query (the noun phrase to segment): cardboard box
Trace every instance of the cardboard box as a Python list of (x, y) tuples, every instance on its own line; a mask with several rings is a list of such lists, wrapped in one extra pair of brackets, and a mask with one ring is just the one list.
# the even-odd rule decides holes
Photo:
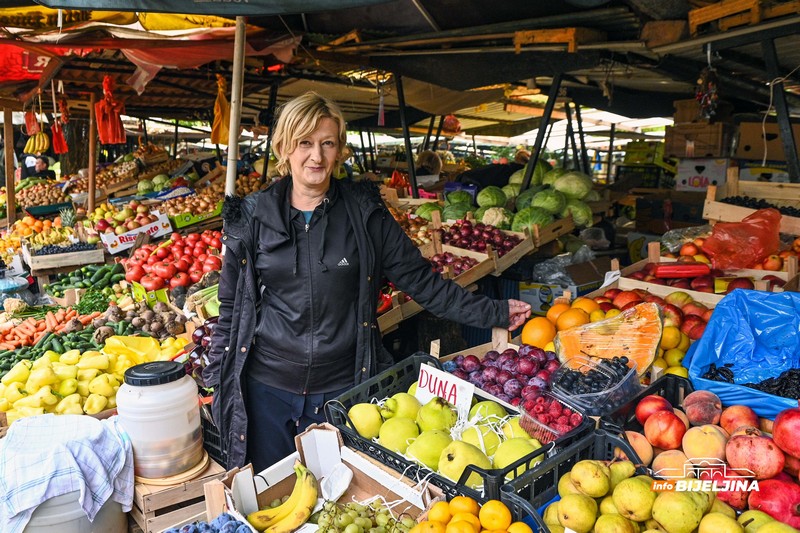
[(625, 147), (624, 165), (652, 164), (662, 160), (664, 151), (664, 143), (653, 141), (630, 141)]
[(727, 102), (718, 102), (714, 117), (710, 119), (701, 116), (701, 109), (698, 100), (693, 98), (693, 99), (674, 100), (673, 104), (675, 111), (673, 118), (675, 124), (688, 123), (695, 123), (722, 122), (729, 123), (732, 119), (732, 114), (734, 109), (733, 105)]
[(732, 160), (726, 159), (709, 159), (683, 159), (679, 162), (676, 177), (676, 182), (675, 189), (678, 191), (706, 191), (709, 185), (722, 185), (726, 180), (727, 170)]
[(591, 261), (566, 267), (566, 271), (573, 281), (572, 285), (564, 286), (552, 284), (531, 282), (519, 282), (520, 299), (530, 304), (532, 308), (532, 314), (544, 316), (552, 305), (555, 299), (563, 295), (568, 290), (573, 297), (583, 295), (595, 290), (602, 285), (606, 272), (610, 269), (611, 263), (610, 259), (604, 256)]
[[(763, 160), (766, 153), (766, 158), (771, 161), (787, 161), (783, 146), (783, 142), (780, 136), (777, 122), (768, 122), (762, 126), (762, 122), (740, 122), (736, 138), (736, 148), (734, 154), (734, 158), (753, 160)], [(800, 123), (793, 123), (792, 127), (794, 139), (798, 152), (800, 152)], [(766, 143), (763, 141), (766, 136)]]
[(774, 161), (767, 161), (766, 165), (762, 165), (760, 161), (738, 160), (739, 172), (739, 181), (750, 181), (774, 183), (790, 183), (790, 177), (788, 171), (788, 166), (786, 162)]
[(214, 217), (220, 215), (223, 207), (223, 201), (220, 201), (214, 210), (210, 212), (198, 215), (194, 215), (190, 213), (183, 213), (174, 217), (169, 217), (173, 225), (173, 227), (177, 229), (187, 227), (204, 221)]
[(158, 237), (172, 232), (172, 227), (169, 218), (164, 214), (156, 212), (158, 219), (157, 221), (128, 232), (118, 235), (107, 233), (101, 233), (101, 240), (108, 251), (112, 254), (116, 254), (133, 246), (139, 233), (146, 233), (153, 237)]
[(220, 480), (215, 480), (205, 485), (207, 520), (211, 520), (223, 512), (229, 512), (241, 521), (248, 514), (266, 506), (272, 501), (290, 493), (295, 481), (293, 466), (296, 460), (301, 460), (314, 474), (320, 482), (344, 464), (354, 475), (348, 487), (338, 499), (342, 502), (359, 501), (371, 501), (377, 497), (390, 502), (403, 502), (392, 508), (395, 515), (405, 514), (414, 518), (418, 517), (434, 502), (442, 498), (440, 489), (426, 483), (416, 487), (413, 482), (363, 454), (344, 446), (339, 431), (328, 423), (311, 426), (303, 433), (294, 438), (298, 451), (259, 474), (255, 480), (250, 464), (242, 469), (235, 468)]
[(714, 158), (727, 157), (730, 150), (730, 144), (732, 136), (732, 126), (721, 123), (711, 124), (692, 123), (688, 124), (677, 124), (672, 127), (667, 126), (665, 132), (665, 155), (669, 157), (685, 158), (704, 157), (710, 157)]
[(660, 242), (661, 237), (658, 235), (632, 232), (627, 235), (627, 246), (630, 259), (632, 263), (636, 263), (648, 257), (648, 244), (652, 242)]
[(151, 309), (156, 303), (161, 302), (169, 304), (168, 292), (168, 288), (165, 288), (154, 291), (148, 291), (139, 283), (134, 281), (131, 282), (132, 288), (132, 296), (135, 301), (145, 301)]

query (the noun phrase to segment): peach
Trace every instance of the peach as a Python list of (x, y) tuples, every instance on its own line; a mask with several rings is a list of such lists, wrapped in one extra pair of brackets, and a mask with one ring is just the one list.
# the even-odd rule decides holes
[(672, 450), (680, 448), (683, 437), (687, 430), (682, 420), (672, 412), (663, 410), (653, 413), (646, 421), (644, 427), (645, 436), (651, 445), (668, 450)]
[(780, 271), (783, 267), (783, 260), (780, 256), (776, 255), (769, 255), (762, 263), (763, 269), (771, 271)]
[(715, 458), (721, 461), (725, 461), (725, 450), (727, 438), (722, 429), (718, 426), (711, 424), (693, 427), (687, 430), (682, 439), (682, 447), (683, 451), (692, 463), (696, 464), (700, 463), (703, 459)]
[(669, 401), (662, 397), (657, 395), (648, 395), (640, 400), (635, 409), (635, 415), (638, 422), (643, 425), (650, 416), (656, 412), (664, 410), (672, 412), (673, 408)]
[(742, 426), (749, 426), (758, 427), (758, 417), (754, 411), (749, 407), (744, 405), (732, 405), (723, 410), (718, 424), (730, 434), (733, 434), (736, 429)]
[(683, 411), (679, 409), (675, 409), (674, 412), (684, 423), (688, 431), (690, 424), (689, 420), (687, 416)]
[[(628, 441), (631, 445), (641, 461), (643, 465), (648, 466), (651, 464), (654, 454), (652, 447), (643, 434), (633, 431), (626, 431), (625, 434)], [(615, 457), (619, 457), (622, 459), (628, 459), (622, 450), (617, 449), (615, 452)]]
[(700, 248), (692, 242), (687, 242), (680, 247), (679, 255), (684, 256), (694, 256), (700, 253)]
[(693, 465), (685, 454), (679, 449), (665, 451), (656, 456), (652, 464), (653, 475), (656, 477), (669, 478), (694, 478), (695, 476)]
[(685, 397), (683, 404), (683, 408), (692, 426), (698, 426), (708, 424), (717, 424), (720, 420), (721, 412), (722, 414), (721, 402), (718, 396), (712, 392), (701, 390), (692, 393)]

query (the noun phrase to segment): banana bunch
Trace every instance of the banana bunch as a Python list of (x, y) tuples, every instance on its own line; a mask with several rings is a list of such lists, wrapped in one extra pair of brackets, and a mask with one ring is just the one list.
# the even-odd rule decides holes
[(43, 132), (39, 132), (29, 137), (24, 149), (24, 152), (31, 154), (37, 154), (45, 152), (50, 148), (50, 140), (47, 134)]
[(276, 507), (260, 510), (250, 514), (247, 518), (248, 522), (258, 531), (267, 531), (267, 533), (290, 533), (298, 528), (308, 521), (316, 504), (319, 489), (317, 480), (312, 472), (297, 460), (294, 466), (295, 473), (297, 478), (292, 493), (286, 501)]
[(35, 246), (54, 245), (65, 243), (71, 243), (69, 235), (73, 233), (72, 228), (51, 228), (40, 233), (33, 233), (28, 239), (31, 244)]

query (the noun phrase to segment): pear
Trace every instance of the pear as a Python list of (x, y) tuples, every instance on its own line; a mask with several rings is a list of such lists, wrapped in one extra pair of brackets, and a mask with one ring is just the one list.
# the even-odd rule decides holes
[(348, 412), (348, 416), (354, 425), (357, 432), (364, 438), (369, 440), (378, 437), (380, 429), (383, 423), (379, 408), (376, 404), (366, 403), (360, 403), (352, 406)]
[(698, 533), (743, 533), (744, 529), (735, 519), (721, 513), (714, 512), (710, 512), (703, 517), (699, 526)]
[(715, 497), (710, 508), (709, 512), (712, 513), (716, 512), (721, 513), (735, 520), (737, 518), (735, 510), (731, 506)]
[(613, 495), (607, 495), (600, 501), (599, 506), (599, 511), (601, 515), (608, 514), (619, 514), (619, 512), (615, 505), (613, 501)]
[(757, 531), (757, 533), (797, 533), (798, 530), (787, 524), (778, 521), (776, 519), (761, 526)]
[(519, 438), (517, 437), (526, 438), (530, 438), (530, 435), (520, 426), (520, 416), (515, 416), (508, 419), (501, 427), (503, 433), (506, 439)]
[(409, 387), (408, 391), (407, 391), (409, 395), (415, 396), (416, 391), (418, 386), (418, 381), (414, 381)]
[(416, 421), (421, 431), (426, 431), (435, 429), (442, 430), (448, 430), (454, 426), (457, 420), (457, 412), (453, 405), (440, 397), (435, 397), (420, 408), (417, 414)]
[(617, 461), (613, 462), (609, 465), (610, 477), (610, 490), (613, 491), (616, 486), (623, 480), (632, 477), (635, 473), (635, 466), (631, 461), (625, 460), (627, 461)]
[(595, 523), (597, 511), (597, 504), (595, 500), (588, 496), (577, 494), (568, 494), (560, 500), (558, 508), (559, 523), (565, 528), (571, 529), (577, 533), (589, 533), (592, 529)]
[(691, 497), (689, 492), (682, 492), (666, 491), (658, 494), (652, 509), (652, 517), (669, 533), (691, 533), (698, 527), (705, 510)]
[(543, 514), (543, 519), (545, 524), (549, 526), (555, 525), (560, 526), (558, 514), (559, 501), (555, 501), (547, 506)]
[[(450, 443), (442, 452), (439, 459), (438, 468), (438, 472), (453, 481), (459, 482), (461, 477), (468, 465), (474, 465), (481, 469), (488, 470), (492, 467), (491, 462), (485, 454), (478, 448), (468, 443), (456, 440)], [(483, 480), (479, 474), (472, 472), (468, 477), (465, 484), (471, 488), (476, 488), (482, 484)]]
[(482, 424), (474, 426), (468, 427), (462, 431), (460, 438), (463, 441), (473, 445), (482, 451), (488, 456), (493, 456), (501, 442), (500, 438), (492, 426)]
[(634, 478), (645, 482), (648, 486), (652, 487), (653, 482), (656, 481), (652, 477), (645, 475), (638, 475), (634, 477)]
[(569, 494), (584, 494), (576, 488), (571, 479), (571, 474), (572, 473), (568, 472), (559, 479), (558, 488), (558, 492), (559, 496), (563, 497)]
[(688, 493), (695, 499), (702, 510), (704, 514), (710, 511), (711, 508), (716, 497), (713, 492), (696, 491), (692, 491)]
[(610, 484), (610, 472), (608, 467), (604, 464), (598, 461), (588, 460), (583, 460), (575, 464), (571, 470), (571, 480), (574, 486), (582, 493), (593, 498), (599, 498), (604, 496), (609, 492)]
[(419, 430), (414, 420), (409, 418), (399, 417), (391, 418), (383, 423), (379, 431), (379, 443), (390, 450), (398, 453), (405, 454), (410, 442), (418, 437)]
[[(535, 452), (541, 445), (537, 440), (528, 438), (511, 438), (501, 443), (497, 448), (492, 459), (494, 469), (504, 469), (515, 462)], [(523, 473), (526, 469), (525, 465), (523, 464), (505, 476), (509, 480)], [(539, 455), (529, 463), (531, 467), (540, 463), (543, 459), (544, 455)]]
[(400, 392), (385, 400), (381, 410), (381, 416), (386, 420), (395, 417), (402, 417), (409, 418), (413, 420), (417, 417), (417, 413), (421, 406), (420, 402), (412, 395), (404, 392)]
[(498, 423), (508, 415), (508, 413), (505, 408), (496, 402), (489, 400), (476, 403), (476, 404), (470, 408), (468, 420), (472, 421), (476, 416), (480, 418), (476, 421), (479, 423)]
[(744, 527), (745, 533), (755, 533), (762, 525), (775, 520), (773, 517), (762, 511), (758, 510), (749, 510), (742, 513), (737, 519), (738, 523)]
[(406, 451), (406, 455), (434, 471), (438, 469), (439, 458), (443, 449), (453, 441), (448, 431), (439, 430), (429, 430), (421, 433), (408, 447)]
[(652, 508), (657, 496), (646, 483), (641, 480), (634, 478), (628, 478), (620, 482), (613, 491), (613, 501), (620, 515), (631, 520), (639, 522), (645, 521), (651, 518), (652, 514)]
[(647, 530), (663, 532), (664, 530), (656, 520), (651, 518), (643, 523), (642, 527), (647, 529)]
[(617, 514), (604, 514), (598, 518), (594, 526), (594, 533), (640, 533), (639, 525)]

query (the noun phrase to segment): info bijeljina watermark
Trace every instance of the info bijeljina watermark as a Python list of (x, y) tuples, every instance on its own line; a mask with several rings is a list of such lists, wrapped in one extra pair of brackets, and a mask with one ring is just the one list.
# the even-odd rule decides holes
[(747, 469), (728, 470), (727, 463), (716, 458), (695, 458), (693, 463), (685, 463), (682, 468), (664, 468), (654, 472), (653, 475), (659, 478), (652, 482), (652, 491), (676, 491), (715, 492), (748, 491), (759, 491), (758, 482), (755, 478), (755, 473)]

